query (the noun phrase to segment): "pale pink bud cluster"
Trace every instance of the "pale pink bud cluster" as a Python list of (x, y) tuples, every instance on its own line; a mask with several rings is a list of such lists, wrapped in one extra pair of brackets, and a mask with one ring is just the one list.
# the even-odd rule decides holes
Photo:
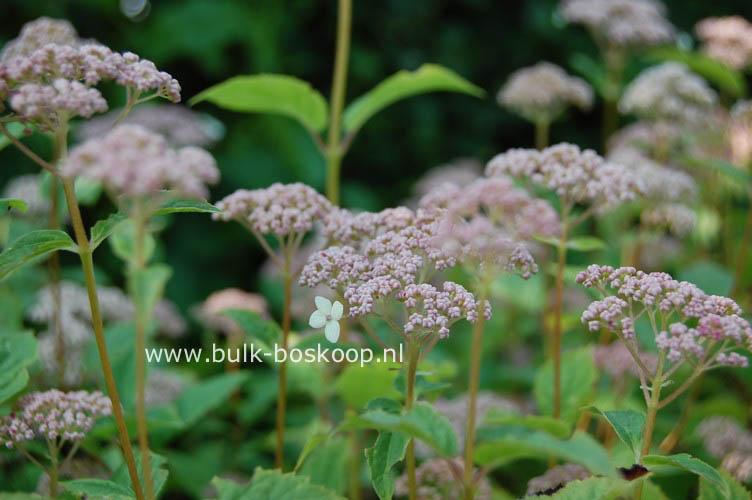
[(59, 116), (68, 117), (79, 116), (87, 118), (107, 110), (107, 103), (98, 90), (87, 86), (77, 81), (58, 78), (50, 84), (25, 83), (21, 85), (14, 91), (10, 100), (10, 107), (20, 116), (29, 121), (36, 122), (43, 130), (51, 130), (56, 127)]
[[(645, 273), (631, 267), (613, 268), (609, 266), (592, 265), (576, 276), (576, 282), (600, 290), (606, 297), (591, 304), (582, 315), (582, 320), (592, 332), (604, 328), (629, 339), (634, 337), (634, 315), (644, 310), (650, 315), (661, 314), (668, 328), (654, 332), (657, 347), (666, 353), (668, 361), (677, 364), (688, 358), (701, 359), (713, 355), (707, 361), (706, 370), (720, 365), (737, 366), (747, 366), (747, 358), (729, 350), (740, 348), (748, 351), (752, 345), (752, 327), (741, 315), (741, 309), (733, 300), (726, 297), (708, 295), (691, 283), (676, 280), (666, 273)], [(616, 291), (616, 296), (608, 295), (607, 288)]]
[(267, 188), (251, 190), (239, 189), (216, 204), (224, 213), (212, 215), (215, 220), (227, 220), (239, 219), (247, 223), (260, 234), (272, 234), (281, 238), (292, 234), (302, 235), (311, 230), (316, 222), (322, 220), (332, 208), (331, 204), (311, 187), (301, 183), (286, 184), (276, 183)]
[(686, 205), (679, 203), (664, 203), (648, 209), (644, 210), (641, 215), (641, 222), (644, 226), (659, 228), (665, 228), (669, 233), (679, 237), (686, 236), (692, 232), (696, 224), (696, 215), (694, 211)]
[(594, 204), (600, 212), (617, 205), (634, 199), (645, 190), (642, 181), (629, 170), (620, 165), (606, 161), (594, 151), (589, 149), (582, 150), (576, 145), (562, 143), (547, 148), (542, 151), (531, 149), (512, 149), (496, 156), (487, 164), (486, 176), (510, 175), (514, 177), (523, 178), (534, 184), (542, 186), (554, 192), (560, 197), (568, 202), (580, 202)]
[(561, 10), (563, 17), (570, 23), (584, 24), (593, 31), (605, 43), (620, 46), (640, 46), (664, 44), (674, 39), (675, 35), (675, 29), (665, 16), (665, 6), (657, 0), (563, 0)]
[[(631, 353), (623, 343), (619, 342), (614, 342), (610, 344), (596, 346), (593, 351), (593, 360), (597, 368), (602, 371), (609, 374), (615, 380), (621, 380), (625, 375), (630, 374), (635, 377), (639, 377), (638, 367)], [(658, 361), (657, 357), (654, 353), (636, 351), (643, 364), (651, 373), (655, 371)]]
[[(415, 469), (416, 491), (416, 500), (433, 500), (456, 499), (463, 497), (464, 487), (462, 481), (457, 479), (464, 469), (464, 461), (460, 458), (445, 459), (439, 458), (423, 462)], [(491, 485), (487, 477), (480, 475), (474, 486), (474, 498), (481, 500), (491, 500), (493, 496)], [(395, 480), (395, 495), (400, 498), (407, 498), (409, 493), (409, 480), (406, 473)], [(477, 477), (478, 471), (474, 471), (474, 477)]]
[(78, 34), (72, 24), (65, 20), (54, 19), (47, 17), (41, 17), (33, 21), (26, 23), (22, 28), (18, 37), (6, 43), (0, 55), (0, 62), (4, 62), (18, 56), (28, 56), (38, 49), (48, 44), (67, 45), (74, 46), (81, 43)]
[(473, 158), (458, 158), (446, 164), (437, 166), (430, 169), (419, 179), (418, 179), (413, 187), (413, 191), (417, 198), (421, 198), (446, 183), (454, 184), (460, 186), (465, 186), (475, 181), (482, 173), (482, 166), (481, 162)]
[(696, 34), (703, 42), (702, 50), (709, 56), (721, 62), (734, 69), (743, 69), (752, 64), (752, 25), (747, 20), (740, 16), (729, 16), (727, 17), (708, 18), (699, 22), (695, 27)]
[(623, 113), (632, 113), (644, 119), (677, 122), (690, 125), (704, 122), (717, 101), (717, 95), (703, 78), (689, 70), (684, 64), (676, 62), (667, 62), (646, 69), (626, 87), (619, 103), (619, 110)]
[(722, 461), (721, 467), (734, 476), (738, 481), (747, 482), (752, 476), (752, 432), (742, 426), (735, 420), (729, 417), (719, 416), (711, 416), (703, 420), (697, 427), (695, 432), (703, 441), (704, 448), (714, 457)]
[(396, 295), (397, 299), (404, 303), (408, 313), (408, 317), (403, 329), (407, 334), (414, 331), (421, 332), (430, 332), (437, 331), (441, 339), (449, 336), (449, 326), (454, 322), (464, 317), (471, 322), (478, 320), (478, 310), (482, 308), (482, 314), (489, 320), (491, 316), (491, 307), (487, 301), (482, 305), (477, 303), (473, 294), (460, 285), (452, 282), (444, 282), (442, 291), (429, 284), (414, 284), (408, 285)]
[(262, 316), (268, 316), (268, 305), (266, 299), (261, 295), (246, 292), (236, 288), (229, 288), (217, 291), (208, 296), (199, 309), (198, 314), (199, 319), (209, 327), (228, 333), (240, 329), (235, 321), (223, 313), (229, 310), (242, 310), (254, 312)]
[(571, 106), (586, 110), (592, 106), (593, 94), (591, 87), (582, 79), (568, 75), (560, 66), (547, 62), (541, 62), (536, 65), (514, 71), (497, 95), (497, 102), (525, 119), (534, 123), (549, 123), (555, 120)]
[(164, 138), (142, 127), (131, 125), (120, 125), (103, 137), (90, 140), (72, 150), (62, 169), (62, 175), (69, 177), (81, 175), (89, 179), (101, 181), (117, 195), (124, 195), (130, 197), (140, 197), (154, 195), (164, 189), (176, 190), (180, 195), (204, 198), (208, 196), (207, 184), (215, 184), (219, 178), (219, 172), (212, 156), (204, 150), (194, 147), (187, 147), (176, 150), (171, 149)]
[(614, 150), (608, 155), (608, 160), (621, 165), (633, 171), (641, 180), (644, 187), (644, 197), (655, 201), (669, 202), (688, 201), (696, 198), (698, 191), (697, 184), (693, 177), (684, 171), (659, 164), (637, 149), (625, 146)]
[(5, 417), (0, 417), (0, 444), (10, 448), (16, 443), (36, 438), (40, 438), (52, 441), (57, 440), (75, 441), (83, 439), (98, 418), (111, 415), (112, 405), (111, 400), (100, 392), (75, 391), (67, 393), (54, 389), (44, 392), (35, 392), (22, 397), (17, 404), (17, 411)]
[(529, 480), (527, 487), (527, 495), (550, 495), (554, 492), (560, 489), (570, 482), (585, 479), (592, 475), (581, 465), (570, 463), (566, 463), (554, 467), (545, 472), (543, 475), (535, 477)]
[(27, 205), (26, 212), (21, 213), (14, 210), (12, 214), (32, 218), (37, 217), (48, 216), (50, 208), (50, 201), (42, 195), (42, 189), (40, 177), (35, 174), (27, 174), (10, 179), (1, 192), (0, 197), (4, 198), (19, 199), (24, 200)]
[(731, 110), (731, 119), (728, 125), (727, 136), (727, 142), (730, 150), (732, 162), (739, 167), (745, 168), (752, 164), (752, 100), (740, 100), (735, 103)]

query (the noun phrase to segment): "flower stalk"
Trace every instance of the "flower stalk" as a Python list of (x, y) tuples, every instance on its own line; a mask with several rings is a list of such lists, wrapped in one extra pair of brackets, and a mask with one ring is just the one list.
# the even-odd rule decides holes
[[(279, 370), (278, 402), (276, 416), (276, 432), (275, 465), (277, 468), (282, 469), (284, 465), (284, 441), (286, 406), (287, 376), (286, 370), (287, 366), (286, 359), (281, 363)], [(284, 247), (284, 262), (282, 271), (283, 277), (283, 292), (284, 296), (283, 303), (282, 340), (283, 349), (287, 352), (289, 334), (291, 327), (291, 316), (292, 288), (293, 278), (291, 268), (291, 260), (290, 249)]]
[[(405, 409), (408, 413), (412, 408), (415, 396), (415, 381), (420, 351), (420, 345), (413, 334), (407, 339), (408, 362), (406, 376), (406, 394)], [(417, 500), (416, 468), (415, 455), (415, 443), (412, 437), (408, 444), (406, 457), (409, 489), (409, 500)]]
[(557, 267), (555, 284), (554, 309), (554, 326), (552, 338), (551, 354), (553, 362), (554, 387), (553, 417), (559, 418), (561, 411), (561, 351), (562, 323), (563, 292), (564, 270), (566, 262), (568, 230), (568, 221), (569, 209), (565, 206), (562, 218), (562, 229), (557, 248)]

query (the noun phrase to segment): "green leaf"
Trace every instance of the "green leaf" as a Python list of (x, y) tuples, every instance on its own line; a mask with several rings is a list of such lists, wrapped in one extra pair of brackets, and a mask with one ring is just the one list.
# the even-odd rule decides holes
[(564, 488), (549, 496), (536, 496), (534, 495), (523, 497), (527, 499), (536, 499), (545, 498), (553, 500), (601, 500), (619, 498), (629, 489), (629, 483), (624, 480), (615, 478), (591, 477), (586, 479), (572, 481), (566, 484)]
[(264, 319), (257, 313), (252, 311), (239, 309), (228, 309), (220, 313), (235, 321), (242, 330), (250, 337), (253, 342), (257, 343), (260, 348), (267, 352), (271, 351), (274, 344), (281, 342), (281, 332), (279, 326), (273, 321)]
[(503, 426), (508, 425), (521, 426), (533, 430), (539, 430), (544, 431), (556, 437), (565, 438), (569, 436), (571, 432), (571, 426), (560, 420), (549, 416), (529, 415), (521, 415), (513, 413), (503, 412), (491, 409), (488, 413), (484, 421), (484, 425), (496, 425)]
[(638, 461), (642, 443), (643, 429), (645, 421), (645, 415), (639, 412), (632, 410), (622, 410), (604, 411), (594, 406), (591, 406), (586, 409), (599, 414), (605, 418), (612, 427), (618, 436), (632, 451), (635, 457), (635, 461)]
[(394, 382), (399, 374), (390, 363), (372, 363), (362, 366), (355, 364), (350, 364), (344, 369), (335, 382), (335, 390), (350, 408), (361, 409), (371, 400), (379, 397), (390, 398), (399, 398), (400, 394), (394, 387)]
[(75, 179), (74, 186), (75, 194), (79, 204), (86, 206), (92, 206), (98, 201), (103, 189), (101, 181), (91, 180), (80, 176)]
[(577, 53), (573, 54), (569, 59), (569, 66), (574, 70), (579, 73), (589, 82), (599, 95), (603, 95), (606, 87), (607, 77), (607, 71), (603, 64), (589, 56), (583, 53)]
[(278, 470), (267, 470), (257, 467), (250, 484), (246, 486), (241, 486), (231, 481), (214, 477), (211, 484), (218, 490), (218, 500), (296, 500), (300, 499), (311, 500), (344, 500), (344, 498), (322, 486), (312, 484), (307, 476), (298, 476), (292, 473), (283, 474)]
[(309, 477), (312, 484), (320, 485), (340, 494), (345, 491), (347, 483), (347, 465), (349, 456), (348, 441), (342, 437), (334, 437), (316, 447), (299, 470), (298, 475)]
[(154, 215), (163, 215), (175, 213), (215, 213), (219, 214), (223, 213), (220, 209), (204, 200), (184, 200), (176, 199), (168, 202), (163, 205), (156, 211)]
[(733, 285), (734, 277), (727, 269), (712, 261), (700, 261), (693, 264), (682, 267), (678, 274), (677, 279), (684, 281), (688, 281), (698, 286), (707, 294), (727, 296), (730, 292)]
[(0, 338), (0, 404), (9, 399), (22, 390), (28, 382), (29, 378), (27, 367), (37, 359), (37, 342), (34, 336), (29, 332), (3, 334)]
[(77, 253), (77, 247), (66, 232), (58, 230), (36, 230), (25, 234), (15, 240), (4, 252), (0, 253), (0, 280), (7, 278), (13, 272), (46, 256), (50, 253), (59, 250), (65, 250)]
[(711, 158), (692, 155), (679, 156), (682, 163), (692, 168), (707, 169), (712, 169), (729, 177), (734, 180), (747, 184), (752, 184), (752, 175), (728, 162), (718, 158)]
[(187, 427), (194, 424), (210, 411), (218, 406), (228, 399), (237, 388), (249, 378), (248, 372), (223, 373), (185, 389), (176, 402), (177, 409)]
[[(584, 348), (564, 353), (561, 362), (561, 418), (572, 424), (576, 419), (582, 407), (589, 402), (597, 376), (597, 371), (594, 365), (590, 349)], [(541, 413), (545, 415), (553, 415), (553, 363), (549, 360), (539, 369), (534, 382), (534, 395)]]
[(343, 127), (345, 132), (354, 132), (358, 130), (375, 114), (397, 101), (415, 95), (439, 91), (459, 92), (477, 97), (481, 97), (486, 93), (481, 89), (447, 68), (434, 64), (425, 64), (413, 72), (402, 70), (387, 78), (371, 90), (358, 98), (346, 107), (343, 119)]
[(700, 480), (700, 487), (699, 500), (748, 500), (752, 498), (752, 494), (741, 484), (737, 481), (726, 471), (720, 470), (719, 472), (723, 479), (727, 487), (727, 496), (718, 488), (716, 484), (701, 477)]
[[(150, 452), (150, 465), (154, 495), (157, 497), (165, 485), (169, 474), (167, 470), (163, 467), (167, 462), (166, 458), (160, 455)], [(132, 484), (127, 464), (123, 463), (113, 474), (111, 479), (117, 484), (132, 491)], [(143, 471), (141, 457), (141, 452), (134, 454), (138, 476), (142, 485), (144, 484)], [(135, 497), (133, 493), (130, 496)]]
[(607, 452), (600, 443), (587, 434), (579, 432), (567, 440), (562, 440), (544, 432), (534, 432), (512, 433), (506, 436), (477, 444), (474, 458), (479, 465), (501, 465), (507, 462), (521, 458), (538, 458), (545, 460), (552, 456), (579, 464), (589, 469), (592, 473), (612, 477), (616, 476), (616, 471), (610, 460)]
[(322, 132), (327, 124), (327, 103), (323, 96), (308, 83), (292, 76), (277, 74), (261, 74), (234, 77), (207, 89), (192, 98), (189, 102), (191, 106), (206, 100), (220, 107), (234, 111), (278, 114), (290, 117), (300, 122), (304, 127), (313, 132)]
[[(647, 455), (642, 458), (642, 463), (650, 468), (650, 466), (667, 466), (682, 469), (695, 474), (703, 478), (711, 483), (723, 493), (727, 499), (729, 492), (729, 487), (724, 479), (716, 469), (701, 460), (694, 457), (686, 453), (667, 456), (653, 455)], [(651, 468), (651, 472), (655, 472)]]
[[(136, 228), (133, 220), (126, 219), (117, 223), (113, 221), (114, 227), (109, 229), (109, 244), (115, 255), (127, 262), (131, 261), (134, 257), (135, 247), (135, 238)], [(150, 234), (145, 234), (143, 256), (145, 262), (149, 261), (156, 247), (156, 243), (154, 237)], [(107, 228), (106, 225), (102, 225), (102, 235)]]
[[(567, 241), (566, 246), (569, 249), (583, 252), (587, 252), (606, 249), (606, 244), (601, 239), (591, 236), (578, 236)], [(542, 242), (550, 245), (558, 249), (560, 242), (559, 238), (551, 237), (535, 236), (535, 239)]]
[(313, 435), (307, 440), (299, 456), (293, 471), (297, 472), (303, 464), (308, 456), (319, 446), (327, 440), (330, 436), (330, 432), (321, 432)]
[[(24, 125), (18, 122), (13, 122), (5, 124), (6, 128), (11, 135), (17, 138), (22, 137), (26, 128)], [(12, 143), (4, 133), (0, 133), (0, 151)]]
[(79, 479), (61, 482), (61, 485), (69, 492), (79, 495), (84, 495), (90, 498), (112, 498), (116, 499), (123, 498), (135, 498), (135, 494), (129, 487), (104, 479)]
[(90, 234), (90, 245), (92, 250), (94, 250), (106, 239), (107, 239), (118, 226), (127, 219), (125, 215), (120, 213), (113, 213), (106, 219), (98, 221), (91, 229)]
[(11, 398), (22, 390), (28, 384), (29, 376), (27, 369), (22, 369), (12, 373), (3, 375), (3, 380), (0, 384), (0, 403), (1, 403)]
[(153, 310), (162, 297), (167, 282), (172, 273), (170, 267), (164, 264), (155, 264), (143, 270), (134, 271), (131, 276), (131, 285), (135, 308), (138, 313), (143, 315), (144, 318), (149, 318)]
[(360, 415), (351, 417), (343, 424), (342, 429), (361, 428), (400, 433), (419, 439), (444, 456), (455, 456), (457, 444), (457, 438), (451, 425), (447, 419), (428, 404), (423, 402), (417, 402), (410, 411), (402, 415), (397, 415), (379, 410), (367, 411)]
[(4, 212), (8, 211), (11, 209), (15, 209), (23, 213), (25, 213), (27, 209), (27, 204), (24, 200), (18, 199), (4, 198), (0, 198), (0, 216)]
[(397, 463), (404, 459), (408, 443), (409, 443), (409, 437), (400, 433), (386, 432), (380, 432), (373, 446), (365, 450), (365, 456), (369, 469), (373, 488), (381, 500), (390, 500), (394, 492), (394, 478), (392, 472), (392, 467)]
[(746, 82), (743, 74), (700, 52), (688, 51), (673, 47), (660, 47), (648, 52), (647, 57), (654, 61), (677, 61), (683, 63), (690, 69), (710, 81), (736, 98), (740, 98), (746, 96)]

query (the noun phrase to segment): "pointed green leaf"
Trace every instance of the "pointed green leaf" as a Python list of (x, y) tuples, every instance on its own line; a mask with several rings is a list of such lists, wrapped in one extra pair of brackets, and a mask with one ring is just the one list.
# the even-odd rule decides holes
[[(26, 128), (24, 125), (18, 122), (6, 123), (5, 126), (6, 128), (11, 135), (17, 138), (22, 137)], [(0, 133), (0, 151), (12, 143), (10, 140), (4, 133)]]
[(90, 245), (92, 250), (95, 250), (104, 240), (108, 238), (119, 225), (126, 220), (126, 215), (119, 213), (113, 213), (108, 218), (99, 221), (91, 228), (90, 237)]
[(132, 292), (136, 311), (143, 315), (144, 318), (150, 318), (153, 310), (161, 299), (167, 282), (172, 273), (170, 267), (164, 264), (155, 264), (145, 269), (133, 272), (131, 279)]
[(335, 389), (342, 399), (352, 408), (361, 409), (370, 401), (378, 397), (393, 398), (398, 398), (400, 395), (393, 385), (399, 373), (390, 363), (371, 363), (363, 366), (356, 364), (349, 364), (338, 377), (335, 383)]
[(128, 487), (114, 482), (110, 480), (90, 478), (92, 479), (79, 479), (62, 482), (61, 485), (68, 491), (74, 494), (90, 498), (103, 498), (114, 499), (135, 498), (134, 492)]
[(476, 445), (475, 460), (479, 465), (499, 465), (521, 458), (538, 458), (545, 460), (552, 456), (584, 466), (593, 473), (611, 477), (616, 476), (616, 471), (609, 458), (608, 454), (601, 444), (587, 434), (577, 433), (567, 440), (559, 439), (544, 432), (537, 432), (512, 433), (506, 436)]
[(27, 209), (27, 204), (24, 200), (18, 199), (4, 198), (0, 198), (0, 215), (7, 211), (11, 209), (15, 209), (23, 213), (25, 213)]
[(37, 341), (30, 332), (5, 334), (0, 337), (0, 404), (17, 394), (27, 385), (29, 378), (27, 367), (37, 359)]
[[(157, 497), (165, 485), (169, 474), (168, 470), (164, 467), (167, 462), (166, 458), (160, 455), (150, 452), (150, 466), (154, 495)], [(113, 474), (111, 478), (113, 482), (125, 488), (132, 490), (132, 484), (127, 464), (123, 463)], [(136, 464), (137, 473), (142, 485), (144, 484), (143, 471), (141, 457), (141, 453), (135, 453), (134, 457)], [(132, 493), (132, 498), (136, 495)]]
[(176, 199), (168, 202), (163, 205), (156, 211), (154, 215), (163, 215), (175, 213), (215, 213), (219, 214), (223, 213), (220, 209), (204, 200), (186, 200)]
[(605, 67), (602, 63), (583, 53), (577, 53), (573, 54), (569, 59), (569, 66), (584, 77), (591, 85), (599, 95), (603, 96), (607, 80), (607, 71)]
[(36, 230), (25, 234), (15, 240), (4, 252), (0, 253), (0, 280), (7, 278), (10, 274), (22, 267), (38, 260), (57, 250), (63, 250), (77, 252), (77, 247), (66, 232), (58, 230)]
[[(592, 394), (597, 375), (589, 347), (563, 353), (562, 357), (561, 376), (561, 415), (563, 420), (573, 424), (576, 419), (582, 407), (588, 403)], [(534, 382), (534, 395), (541, 413), (547, 415), (553, 415), (553, 363), (549, 360), (539, 369)]]
[(724, 491), (720, 490), (716, 484), (702, 477), (700, 479), (700, 489), (699, 500), (748, 500), (752, 498), (752, 494), (741, 484), (736, 480), (726, 471), (720, 470), (719, 472), (727, 486), (727, 490), (728, 496), (725, 496)]
[(324, 432), (320, 433), (317, 433), (311, 436), (306, 442), (299, 456), (293, 471), (297, 472), (303, 464), (308, 456), (310, 454), (320, 445), (327, 440), (330, 436), (330, 432)]
[(250, 484), (246, 486), (239, 485), (231, 481), (214, 477), (212, 483), (218, 491), (218, 500), (297, 500), (301, 499), (312, 500), (344, 500), (344, 498), (322, 486), (312, 484), (307, 476), (299, 476), (292, 473), (283, 474), (278, 470), (267, 470), (257, 467)]
[(491, 409), (487, 414), (483, 425), (500, 425), (498, 426), (512, 425), (525, 427), (532, 430), (542, 430), (556, 437), (565, 438), (569, 436), (571, 432), (571, 426), (560, 420), (549, 416), (529, 415), (521, 415), (513, 413), (503, 412)]
[(373, 488), (381, 500), (391, 500), (394, 492), (394, 478), (392, 472), (392, 467), (396, 464), (404, 459), (408, 443), (409, 443), (409, 437), (403, 434), (390, 432), (380, 432), (373, 446), (365, 450), (365, 456), (369, 469)]
[(413, 72), (402, 70), (384, 80), (371, 90), (358, 98), (346, 107), (343, 119), (344, 132), (354, 132), (361, 128), (372, 116), (397, 101), (412, 96), (431, 92), (444, 91), (462, 93), (481, 98), (485, 92), (481, 89), (447, 68), (434, 64), (424, 64)]
[[(115, 225), (115, 227), (110, 229), (110, 236), (108, 241), (113, 252), (117, 256), (127, 262), (131, 261), (134, 257), (135, 251), (136, 228), (133, 220), (126, 219)], [(143, 256), (145, 262), (149, 261), (156, 247), (156, 243), (154, 237), (150, 234), (145, 234)], [(108, 228), (104, 225), (102, 228), (104, 235), (104, 230)]]
[(188, 103), (192, 106), (205, 100), (213, 103), (220, 107), (234, 111), (279, 114), (295, 119), (312, 132), (320, 132), (327, 126), (327, 105), (324, 97), (307, 82), (291, 76), (276, 74), (260, 74), (234, 77), (207, 89), (192, 98)]
[(428, 404), (420, 401), (408, 412), (402, 415), (397, 415), (378, 410), (367, 411), (360, 415), (351, 417), (343, 424), (342, 429), (361, 428), (400, 433), (419, 439), (444, 456), (454, 456), (456, 451), (457, 439), (453, 429), (448, 420)]
[(29, 375), (27, 369), (21, 369), (21, 370), (8, 374), (3, 375), (3, 380), (0, 384), (0, 404), (11, 398), (25, 388), (29, 380)]
[(233, 309), (228, 309), (220, 313), (235, 321), (238, 325), (250, 338), (255, 343), (266, 352), (273, 350), (274, 344), (281, 342), (281, 331), (278, 325), (274, 321), (264, 319), (257, 313), (249, 310)]
[(729, 493), (729, 488), (726, 482), (716, 469), (701, 460), (686, 453), (667, 456), (649, 455), (642, 457), (642, 463), (650, 468), (652, 473), (660, 471), (653, 471), (653, 467), (668, 466), (682, 469), (695, 474), (708, 481), (721, 491), (727, 497)]
[(235, 372), (215, 376), (186, 389), (180, 396), (176, 402), (177, 409), (186, 426), (190, 426), (194, 424), (210, 411), (226, 401), (249, 376), (249, 372)]
[(639, 412), (632, 410), (622, 410), (604, 411), (594, 406), (586, 408), (589, 410), (599, 414), (605, 418), (625, 445), (626, 445), (633, 451), (636, 461), (638, 460), (642, 444), (643, 429), (645, 421), (645, 415)]
[(347, 485), (347, 465), (350, 457), (348, 445), (348, 440), (341, 436), (336, 436), (319, 445), (305, 461), (297, 474), (309, 477), (312, 484), (319, 485), (339, 494), (344, 493)]

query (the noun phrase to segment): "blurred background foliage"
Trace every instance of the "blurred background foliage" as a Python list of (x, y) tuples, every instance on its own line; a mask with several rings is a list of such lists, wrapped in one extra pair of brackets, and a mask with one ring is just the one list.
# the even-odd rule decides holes
[[(533, 127), (495, 104), (496, 91), (513, 70), (547, 59), (575, 73), (569, 62), (573, 54), (585, 54), (598, 61), (597, 49), (583, 27), (566, 26), (556, 11), (556, 0), (427, 0), (417, 1), (387, 0), (380, 2), (355, 2), (347, 103), (399, 69), (414, 69), (428, 61), (449, 67), (487, 91), (485, 100), (457, 94), (431, 94), (410, 99), (379, 113), (357, 137), (343, 165), (343, 206), (376, 210), (397, 204), (410, 196), (412, 183), (430, 168), (464, 156), (484, 161), (510, 147), (532, 147)], [(181, 82), (185, 102), (201, 90), (235, 75), (267, 72), (291, 74), (308, 81), (327, 97), (330, 90), (337, 2), (302, 0), (154, 0), (143, 9), (141, 0), (3, 0), (0, 24), (0, 44), (15, 37), (24, 23), (43, 15), (71, 20), (82, 37), (96, 39), (116, 50), (130, 50), (150, 59)], [(301, 181), (323, 191), (325, 166), (308, 134), (295, 122), (285, 118), (227, 112), (205, 103), (197, 106), (222, 121), (227, 134), (213, 149), (223, 176), (212, 194), (213, 201), (238, 188), (265, 187), (275, 181)], [(177, 218), (164, 232), (165, 260), (176, 270), (166, 293), (185, 311), (212, 291), (230, 286), (259, 289), (257, 271), (264, 256), (256, 243), (237, 225), (212, 223), (206, 215)], [(737, 14), (752, 19), (752, 3), (745, 0), (667, 0), (668, 16), (683, 34), (679, 43), (692, 44), (690, 33), (695, 23), (704, 17)], [(576, 111), (552, 127), (551, 142), (570, 141), (586, 147), (600, 148), (600, 101), (587, 115)], [(11, 147), (0, 152), (0, 186), (16, 175), (38, 169)], [(122, 283), (118, 259), (102, 254), (98, 261), (113, 281)], [(84, 216), (91, 224), (114, 209), (104, 197), (96, 206), (88, 208)], [(629, 68), (627, 78), (631, 78), (641, 67)], [(36, 150), (44, 151), (45, 140), (39, 139)]]

